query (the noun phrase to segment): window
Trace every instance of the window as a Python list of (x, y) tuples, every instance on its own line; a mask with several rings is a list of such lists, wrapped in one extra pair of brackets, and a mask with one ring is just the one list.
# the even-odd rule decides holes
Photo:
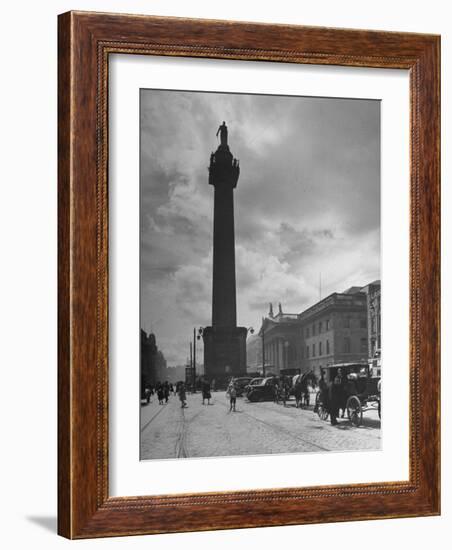
[(309, 338), (310, 336), (310, 331), (308, 327), (306, 330), (306, 337)]
[(367, 328), (367, 321), (365, 318), (360, 320), (360, 328), (364, 328), (363, 329)]
[(315, 343), (313, 343), (312, 346), (312, 356), (315, 357)]
[(309, 358), (309, 346), (306, 346), (306, 358)]
[(350, 353), (351, 351), (351, 342), (349, 337), (345, 337), (344, 340), (344, 353)]
[(323, 355), (322, 354), (322, 342), (319, 342), (319, 356)]
[(322, 322), (319, 322), (318, 325), (318, 329), (319, 335), (322, 331)]
[(312, 326), (312, 335), (314, 336), (316, 333), (316, 328), (314, 323)]
[(367, 338), (361, 338), (360, 343), (360, 352), (363, 353), (367, 354)]
[(350, 319), (347, 317), (346, 316), (343, 320), (343, 324), (344, 328), (350, 328)]
[(329, 319), (325, 321), (326, 327), (327, 332), (330, 328), (330, 321)]
[(330, 353), (330, 351), (329, 340), (326, 340), (326, 354), (329, 355)]

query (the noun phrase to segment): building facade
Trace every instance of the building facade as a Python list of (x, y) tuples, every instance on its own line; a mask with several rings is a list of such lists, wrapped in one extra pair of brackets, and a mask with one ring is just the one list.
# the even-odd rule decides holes
[[(265, 374), (268, 375), (272, 374), (277, 375), (289, 370), (300, 371), (301, 365), (301, 344), (299, 336), (300, 332), (300, 322), (296, 313), (284, 313), (280, 303), (278, 307), (278, 313), (274, 316), (272, 304), (270, 304), (270, 309), (268, 315), (263, 318), (262, 325), (259, 332), (262, 346), (262, 337), (263, 339), (265, 358)], [(259, 370), (262, 371), (262, 362)]]
[(298, 316), (300, 323), (300, 338), (302, 347), (301, 358), (301, 368), (303, 372), (312, 371), (319, 373), (321, 368), (335, 363), (356, 362), (368, 362), (368, 342), (367, 295), (355, 286), (343, 293), (334, 293), (307, 309)]
[(376, 355), (380, 355), (381, 345), (381, 282), (378, 280), (363, 287), (362, 291), (366, 293), (367, 297), (368, 332), (368, 340), (369, 360), (374, 359)]
[[(271, 303), (268, 315), (263, 319), (259, 334), (261, 347), (264, 338), (266, 374), (280, 375), (282, 371), (303, 372), (313, 371), (319, 373), (321, 368), (335, 363), (356, 362), (368, 362), (370, 341), (375, 337), (377, 342), (381, 341), (369, 328), (369, 323), (373, 323), (368, 310), (370, 297), (375, 301), (377, 297), (371, 284), (366, 287), (352, 287), (342, 293), (334, 293), (321, 300), (301, 313), (284, 313), (280, 303), (275, 316)], [(260, 355), (260, 362), (256, 347), (258, 343), (253, 339), (249, 345), (249, 350), (256, 359), (247, 369), (262, 371), (262, 351)], [(379, 327), (376, 320), (371, 326)], [(370, 293), (368, 287), (372, 287)]]
[(150, 385), (154, 386), (159, 381), (165, 381), (167, 378), (167, 365), (166, 360), (162, 352), (158, 349), (156, 341), (155, 335), (151, 333), (149, 335), (141, 328), (140, 365), (141, 376), (140, 377), (142, 395), (145, 387)]

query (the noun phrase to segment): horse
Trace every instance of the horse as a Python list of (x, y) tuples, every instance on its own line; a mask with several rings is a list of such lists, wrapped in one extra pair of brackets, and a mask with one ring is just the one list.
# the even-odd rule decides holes
[(310, 403), (310, 397), (309, 386), (313, 387), (317, 386), (317, 378), (314, 372), (310, 371), (303, 374), (299, 374), (294, 386), (294, 393), (296, 401), (296, 407), (302, 408), (303, 404), (307, 407)]

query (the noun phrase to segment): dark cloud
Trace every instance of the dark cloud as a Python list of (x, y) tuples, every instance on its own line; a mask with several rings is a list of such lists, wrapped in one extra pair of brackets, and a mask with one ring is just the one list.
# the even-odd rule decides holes
[(321, 272), (325, 293), (379, 278), (380, 170), (380, 105), (379, 101), (142, 90), (141, 95), (141, 206), (142, 317), (149, 325), (158, 323), (167, 356), (180, 357), (191, 326), (210, 324), (213, 187), (209, 187), (207, 167), (210, 154), (218, 145), (214, 134), (223, 119), (228, 123), (230, 150), (240, 159), (241, 173), (235, 195), (236, 253), (238, 320), (241, 325), (257, 325), (269, 302), (282, 302), (288, 311), (298, 311), (314, 302), (318, 296), (318, 279)]

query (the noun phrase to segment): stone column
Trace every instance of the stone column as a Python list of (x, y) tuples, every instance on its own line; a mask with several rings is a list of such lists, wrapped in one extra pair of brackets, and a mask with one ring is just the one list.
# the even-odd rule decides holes
[(224, 383), (231, 376), (242, 376), (246, 374), (246, 343), (247, 329), (243, 327), (237, 327), (236, 312), (235, 236), (234, 231), (234, 212), (233, 191), (237, 185), (240, 171), (238, 162), (231, 153), (227, 141), (228, 132), (225, 123), (218, 129), (221, 135), (221, 143), (216, 152), (211, 154), (209, 170), (209, 184), (214, 187), (213, 261), (212, 326), (205, 328), (203, 333), (206, 376), (214, 378), (220, 383)]

